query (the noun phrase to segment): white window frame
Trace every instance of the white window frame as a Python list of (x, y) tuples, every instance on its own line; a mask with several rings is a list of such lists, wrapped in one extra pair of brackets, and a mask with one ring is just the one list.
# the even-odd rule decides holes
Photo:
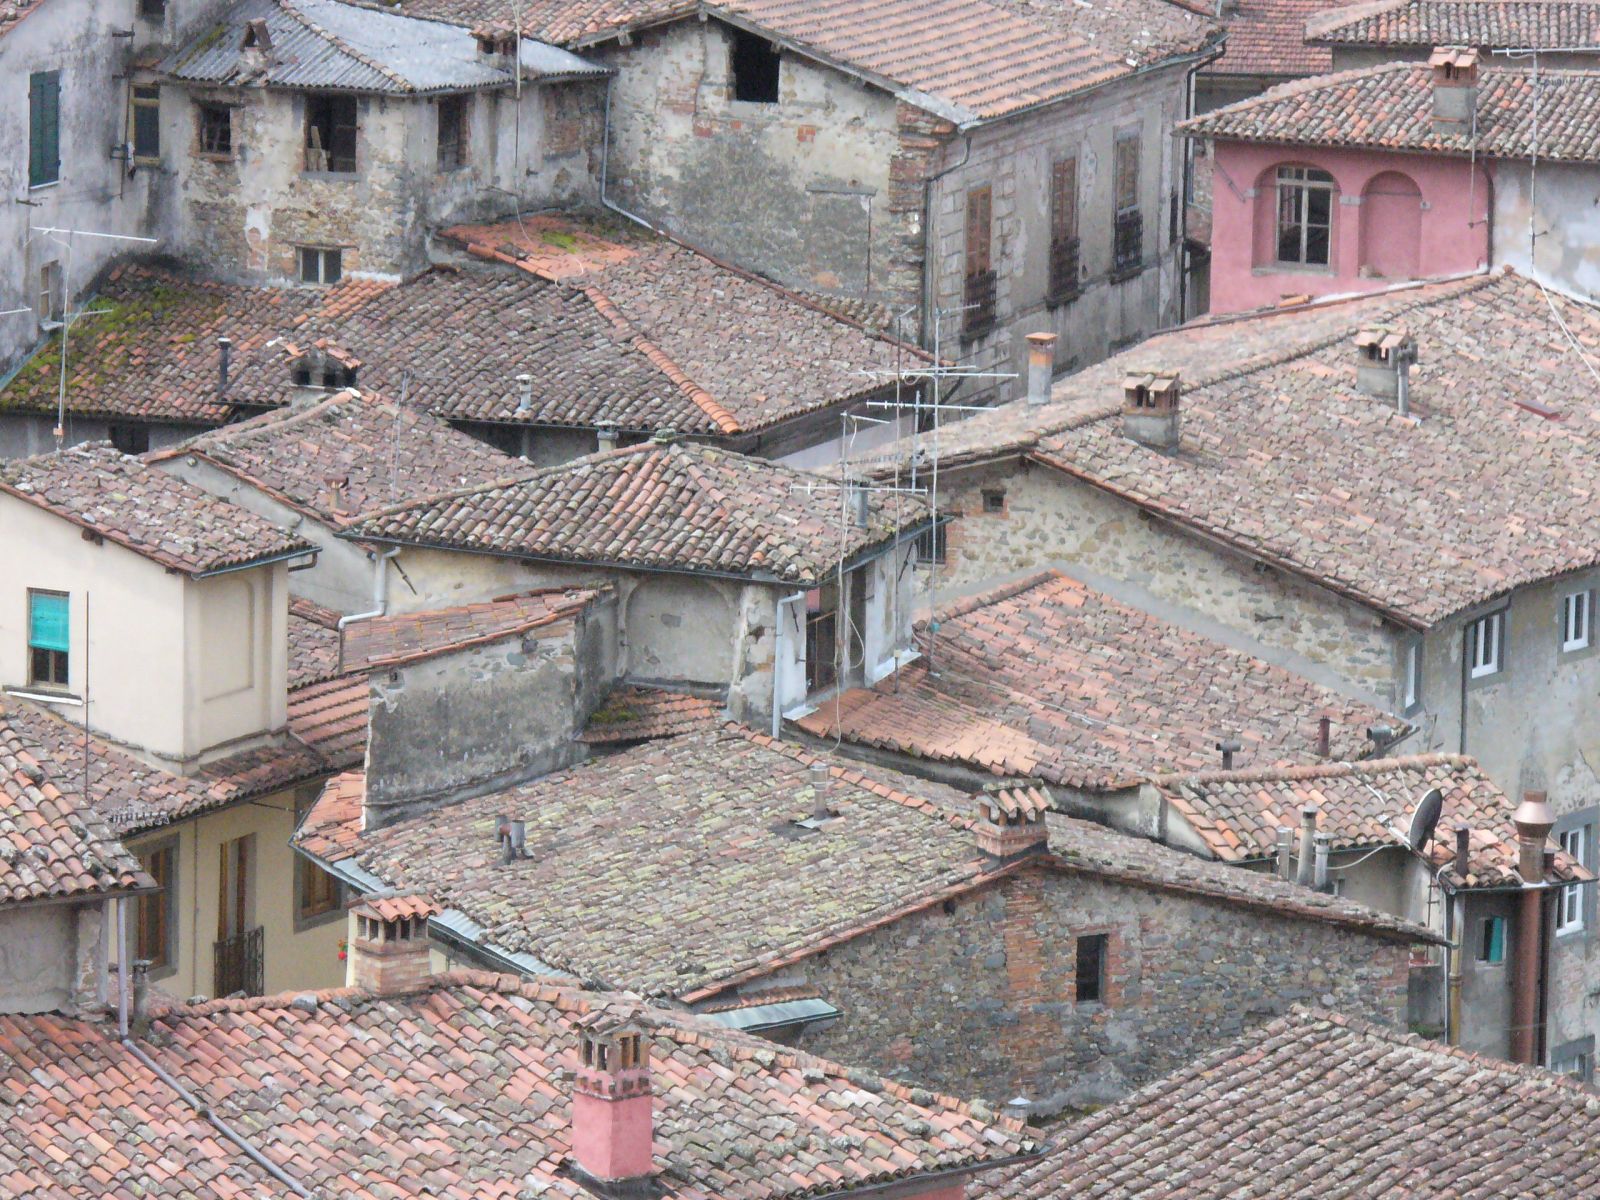
[(1586, 589), (1566, 594), (1563, 598), (1561, 614), (1561, 648), (1563, 652), (1571, 652), (1588, 648), (1591, 643), (1593, 605), (1591, 592)]
[(1414, 639), (1405, 646), (1402, 668), (1403, 672), (1403, 711), (1409, 712), (1421, 703), (1422, 639)]
[[(1279, 166), (1275, 174), (1274, 259), (1279, 265), (1327, 269), (1332, 266), (1332, 244), (1337, 204), (1337, 182), (1330, 173), (1319, 168), (1302, 166)], [(1325, 234), (1326, 258), (1320, 262), (1309, 260), (1309, 245), (1313, 228), (1320, 230)], [(1326, 195), (1328, 216), (1326, 225), (1312, 221), (1310, 216), (1311, 198), (1314, 193)], [(1280, 254), (1285, 230), (1295, 228), (1298, 245), (1298, 257), (1284, 259)], [(1293, 210), (1286, 216), (1286, 206)]]
[[(298, 280), (303, 284), (318, 286), (328, 286), (341, 280), (344, 275), (342, 247), (298, 246), (297, 251)], [(315, 278), (308, 278), (308, 266), (312, 263), (315, 269), (309, 273)], [(335, 263), (335, 270), (330, 270), (330, 261)], [(337, 257), (330, 260), (330, 256)], [(331, 273), (334, 277), (328, 278)]]
[[(1584, 927), (1582, 884), (1569, 884), (1562, 887), (1557, 894), (1555, 928), (1557, 935), (1581, 931)], [(1559, 833), (1557, 840), (1562, 849), (1580, 865), (1586, 863), (1587, 842), (1590, 836), (1590, 826), (1578, 825)]]
[(1503, 670), (1505, 615), (1503, 610), (1469, 621), (1465, 628), (1464, 650), (1467, 660), (1469, 678), (1474, 680), (1499, 674)]

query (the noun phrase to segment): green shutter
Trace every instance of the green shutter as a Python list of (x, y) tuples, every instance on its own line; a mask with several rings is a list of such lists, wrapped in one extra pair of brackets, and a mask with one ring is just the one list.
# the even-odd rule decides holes
[(30, 617), (29, 644), (31, 648), (64, 652), (69, 651), (69, 596), (52, 593), (30, 593)]
[(1494, 917), (1489, 919), (1489, 927), (1487, 931), (1488, 950), (1487, 961), (1493, 963), (1499, 963), (1504, 961), (1504, 947), (1505, 925), (1503, 918)]
[(59, 178), (59, 104), (60, 82), (59, 72), (43, 72), (30, 75), (30, 145), (29, 178), (30, 186), (39, 186), (56, 182)]

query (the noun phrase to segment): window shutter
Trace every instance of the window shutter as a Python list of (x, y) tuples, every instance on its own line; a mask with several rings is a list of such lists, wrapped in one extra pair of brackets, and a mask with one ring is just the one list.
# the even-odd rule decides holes
[(1057, 241), (1067, 241), (1077, 236), (1077, 211), (1076, 158), (1069, 158), (1054, 163), (1052, 169), (1051, 199), (1053, 223), (1052, 234)]
[(970, 276), (988, 271), (991, 267), (991, 231), (992, 195), (990, 189), (986, 186), (971, 189), (967, 196), (966, 229), (966, 274)]
[(54, 182), (59, 178), (59, 72), (46, 72), (30, 75), (30, 186), (38, 186)]
[(30, 620), (29, 643), (32, 648), (64, 652), (69, 651), (69, 598), (64, 595), (35, 593), (30, 598)]

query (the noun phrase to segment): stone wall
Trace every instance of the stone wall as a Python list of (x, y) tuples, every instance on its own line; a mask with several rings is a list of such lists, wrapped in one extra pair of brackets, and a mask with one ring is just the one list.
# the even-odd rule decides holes
[(102, 903), (42, 904), (11, 906), (0, 913), (0, 1013), (70, 1012), (104, 1002), (104, 959), (101, 949)]
[[(1406, 1017), (1408, 947), (1349, 928), (1038, 867), (855, 939), (803, 963), (805, 977), (844, 1013), (840, 1021), (802, 1037), (802, 1047), (840, 1061), (867, 1063), (888, 1075), (958, 1094), (1004, 1101), (1020, 1093), (1045, 1109), (1101, 1104), (1206, 1053), (1302, 1001), (1402, 1028)], [(1105, 1002), (1075, 1001), (1076, 938), (1097, 932), (1108, 936)]]

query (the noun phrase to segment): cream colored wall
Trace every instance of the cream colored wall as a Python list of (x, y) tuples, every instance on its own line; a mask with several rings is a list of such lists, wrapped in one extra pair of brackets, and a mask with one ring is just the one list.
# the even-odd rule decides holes
[(294, 828), (294, 793), (286, 790), (253, 803), (235, 805), (126, 842), (134, 852), (177, 836), (177, 970), (155, 980), (163, 990), (180, 998), (211, 994), (213, 979), (213, 949), (218, 927), (220, 847), (235, 838), (254, 834), (253, 921), (263, 928), (264, 988), (267, 993), (342, 987), (346, 970), (337, 953), (346, 928), (342, 913), (298, 934), (295, 930), (294, 854), (288, 843)]
[(286, 725), (287, 669), (287, 564), (279, 564), (195, 580), (187, 590), (187, 621), (193, 636), (188, 640), (186, 670), (191, 703), (185, 722), (185, 749), (187, 754), (202, 754), (210, 748), (234, 749), (232, 743)]

